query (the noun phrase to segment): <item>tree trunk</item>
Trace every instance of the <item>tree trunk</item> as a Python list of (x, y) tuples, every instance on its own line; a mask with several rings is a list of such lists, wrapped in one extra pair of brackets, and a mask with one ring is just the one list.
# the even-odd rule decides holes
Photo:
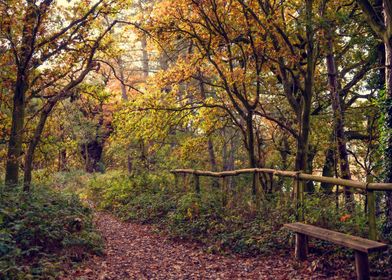
[(65, 137), (64, 132), (64, 128), (62, 124), (61, 123), (59, 128), (61, 132), (61, 140), (63, 143), (63, 144), (60, 148), (59, 152), (58, 165), (58, 170), (59, 172), (64, 171), (67, 169), (67, 150), (65, 146), (64, 148)]
[(125, 83), (124, 63), (120, 56), (119, 60), (118, 58), (119, 73), (121, 81), (120, 85), (121, 89), (121, 96), (124, 101), (128, 101), (127, 89), (124, 83)]
[[(309, 140), (310, 128), (311, 99), (313, 89), (313, 77), (305, 80), (305, 88), (307, 92), (304, 97), (304, 104), (302, 110), (300, 122), (300, 132), (299, 136), (297, 140), (297, 148), (295, 166), (295, 171), (302, 171), (306, 172), (308, 169)], [(311, 191), (310, 189), (306, 188), (305, 191)]]
[[(314, 173), (313, 172), (313, 162), (317, 152), (317, 148), (312, 145), (309, 145), (309, 149), (308, 150), (306, 172), (310, 174)], [(313, 193), (315, 190), (315, 185), (313, 181), (307, 181), (306, 184), (306, 188), (307, 192)]]
[[(213, 142), (211, 138), (212, 137), (208, 138), (208, 150), (210, 162), (211, 168), (212, 171), (214, 172), (218, 171), (216, 159)], [(213, 187), (215, 188), (219, 188), (219, 179), (213, 178)]]
[[(384, 183), (392, 183), (392, 3), (388, 0), (384, 0), (383, 3), (384, 21), (386, 28), (383, 40), (385, 45), (385, 86), (384, 111), (385, 115), (384, 126), (382, 134), (382, 142), (384, 146)], [(392, 229), (392, 191), (386, 192), (386, 222), (385, 229), (388, 234)]]
[[(322, 176), (328, 177), (332, 177), (334, 176), (335, 158), (335, 152), (334, 147), (329, 147), (327, 151), (326, 152), (324, 164), (322, 172)], [(333, 184), (325, 183), (321, 183), (321, 190), (327, 194), (332, 194)]]
[[(252, 111), (248, 111), (247, 117), (246, 120), (246, 130), (247, 136), (246, 134), (247, 141), (247, 145), (249, 161), (250, 168), (256, 168), (257, 166), (257, 161), (256, 157), (255, 148), (253, 121), (253, 115)], [(252, 183), (252, 195), (256, 197), (257, 191), (257, 182), (258, 176), (253, 176)]]
[(91, 173), (97, 172), (101, 172), (103, 171), (99, 165), (100, 162), (102, 157), (103, 147), (103, 143), (96, 139), (92, 141), (81, 146), (82, 150), (81, 151), (82, 155), (85, 160), (86, 164), (85, 169), (86, 167), (86, 172)]
[[(142, 75), (144, 79), (145, 83), (149, 75), (149, 55), (147, 49), (147, 36), (144, 32), (140, 40), (142, 53)], [(148, 159), (149, 153), (149, 144), (144, 142), (144, 138), (140, 140), (141, 153), (140, 158), (146, 169), (148, 170), (150, 169), (149, 158)], [(143, 13), (144, 10), (142, 5), (142, 1), (140, 0), (138, 1), (139, 11)]]
[(249, 164), (251, 168), (256, 168), (257, 166), (257, 161), (255, 152), (254, 137), (253, 120), (253, 116), (252, 112), (249, 112), (246, 120), (247, 138), (248, 153), (249, 159)]
[(22, 150), (23, 135), (25, 111), (25, 95), (28, 88), (28, 81), (30, 64), (34, 51), (35, 38), (36, 34), (34, 30), (38, 16), (35, 3), (32, 1), (28, 1), (27, 8), (24, 19), (22, 37), (20, 44), (20, 51), (18, 59), (16, 83), (14, 88), (13, 107), (11, 130), (10, 138), (8, 146), (5, 181), (6, 186), (16, 186), (18, 182), (20, 157)]
[(314, 45), (313, 14), (313, 0), (306, 0), (306, 33), (307, 41), (306, 52), (307, 60), (306, 73), (304, 79), (304, 90), (302, 98), (300, 111), (299, 118), (300, 131), (299, 136), (297, 142), (297, 151), (295, 169), (298, 171), (307, 171), (307, 160), (309, 145), (310, 124), (311, 106), (312, 99), (313, 95), (314, 81), (314, 70), (315, 66), (314, 49)]
[[(119, 57), (118, 60), (119, 69), (119, 73), (121, 81), (121, 96), (123, 101), (127, 102), (129, 99), (127, 93), (127, 89), (124, 83), (125, 83), (124, 63), (121, 57)], [(127, 156), (127, 170), (129, 175), (131, 175), (133, 171), (133, 159), (129, 151), (127, 151), (128, 155)]]
[[(304, 79), (304, 90), (301, 103), (302, 103), (301, 109), (300, 120), (300, 131), (299, 136), (297, 140), (297, 152), (295, 169), (298, 171), (307, 171), (307, 160), (309, 149), (310, 121), (312, 100), (313, 96), (314, 86), (315, 59), (314, 48), (314, 40), (313, 17), (313, 0), (306, 0), (306, 37), (307, 41), (306, 48), (306, 58), (307, 62), (306, 69), (306, 73)], [(308, 189), (306, 188), (303, 190), (308, 191)]]
[[(211, 168), (211, 170), (215, 172), (218, 171), (215, 153), (214, 150), (214, 146), (211, 135), (210, 137), (209, 135), (207, 145), (208, 143), (208, 150)], [(199, 79), (199, 83), (200, 95), (203, 100), (206, 100), (207, 97), (206, 92), (205, 86), (202, 73), (199, 71), (198, 75)], [(213, 178), (213, 187), (218, 188), (219, 188), (219, 179)]]
[(260, 168), (265, 167), (266, 163), (266, 152), (264, 149), (264, 140), (260, 134), (259, 130), (256, 127), (255, 132), (256, 147), (257, 153), (257, 166)]
[(133, 160), (130, 154), (129, 156), (128, 154), (127, 159), (127, 170), (129, 175), (132, 175), (133, 171)]
[[(328, 84), (331, 96), (333, 112), (334, 116), (334, 128), (336, 139), (337, 148), (339, 159), (339, 163), (341, 175), (342, 179), (351, 179), (350, 167), (347, 149), (346, 144), (346, 139), (344, 131), (344, 112), (342, 107), (341, 100), (339, 93), (339, 87), (337, 77), (337, 71), (335, 59), (334, 54), (334, 47), (332, 39), (332, 30), (327, 30), (326, 34), (327, 40), (327, 58), (326, 56), (328, 75)], [(344, 187), (346, 203), (350, 205), (353, 201), (353, 196), (350, 188)]]
[(59, 172), (64, 171), (68, 170), (67, 169), (67, 150), (64, 148), (62, 148), (59, 153)]
[[(285, 133), (279, 141), (279, 146), (278, 148), (281, 160), (281, 170), (288, 170), (289, 168), (289, 164), (290, 146), (288, 140), (288, 138), (286, 134)], [(279, 190), (283, 190), (282, 189), (285, 184), (285, 180), (286, 181), (284, 177), (278, 177), (278, 181), (277, 186), (279, 189)]]
[(279, 142), (279, 151), (281, 159), (282, 169), (283, 170), (288, 170), (289, 166), (288, 157), (289, 159), (290, 151), (290, 146), (289, 144), (287, 135), (283, 135)]
[[(223, 139), (224, 141), (222, 151), (222, 155), (223, 169), (224, 171), (233, 170), (235, 169), (235, 155), (236, 147), (235, 143), (236, 141), (234, 136), (230, 137), (230, 141), (225, 141), (227, 137), (227, 130), (225, 127), (222, 132)], [(229, 189), (231, 190), (234, 186), (233, 182), (233, 178), (234, 177), (231, 176), (227, 177), (228, 190)]]
[(143, 34), (141, 39), (142, 53), (143, 77), (146, 79), (149, 75), (149, 57), (147, 49), (147, 38), (146, 34)]
[(7, 186), (15, 186), (18, 184), (19, 170), (19, 166), (20, 158), (22, 150), (23, 132), (24, 127), (25, 105), (25, 94), (27, 87), (27, 80), (26, 73), (19, 71), (18, 70), (18, 74), (14, 92), (12, 122), (10, 138), (8, 148), (6, 170), (5, 182)]
[(24, 185), (23, 189), (27, 192), (30, 191), (32, 176), (32, 171), (34, 155), (35, 150), (39, 142), (46, 123), (46, 121), (55, 104), (51, 102), (47, 104), (41, 113), (40, 116), (39, 122), (35, 130), (33, 137), (30, 142), (29, 145), (27, 152), (25, 156), (24, 177)]
[[(149, 55), (147, 49), (147, 36), (145, 32), (143, 32), (140, 42), (141, 43), (142, 57), (142, 61), (143, 77), (146, 79), (149, 75)], [(138, 3), (139, 12), (142, 13), (144, 13), (144, 11), (141, 0), (139, 0)]]
[[(385, 47), (385, 95), (384, 106), (385, 118), (381, 140), (384, 146), (384, 173), (384, 182), (388, 183), (392, 183), (392, 137), (391, 133), (392, 129), (392, 4), (390, 0), (382, 0), (383, 7), (382, 12), (378, 13), (375, 8), (367, 1), (361, 0), (357, 0), (358, 5), (360, 6), (370, 26), (373, 30), (384, 43)], [(386, 232), (390, 232), (392, 229), (392, 192), (386, 192), (386, 221), (385, 228)], [(379, 19), (382, 14), (384, 15), (384, 23), (380, 22)], [(380, 3), (376, 3), (377, 6)]]
[[(392, 183), (392, 118), (392, 38), (389, 38), (385, 45), (386, 57), (386, 81), (385, 104), (385, 109), (384, 138), (384, 169), (384, 183)], [(390, 231), (392, 228), (392, 191), (386, 192), (386, 195), (387, 222), (387, 227)], [(392, 18), (386, 17), (386, 21), (392, 22)], [(392, 15), (388, 16), (392, 17)]]

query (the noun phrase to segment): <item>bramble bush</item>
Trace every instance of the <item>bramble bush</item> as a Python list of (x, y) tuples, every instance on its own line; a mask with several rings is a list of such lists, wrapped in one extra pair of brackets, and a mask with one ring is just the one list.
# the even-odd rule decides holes
[(102, 254), (103, 244), (101, 238), (93, 229), (91, 210), (83, 205), (77, 196), (61, 193), (47, 187), (37, 186), (28, 194), (24, 193), (18, 188), (9, 189), (4, 187), (0, 187), (0, 279), (55, 279), (64, 267), (79, 262), (90, 254)]

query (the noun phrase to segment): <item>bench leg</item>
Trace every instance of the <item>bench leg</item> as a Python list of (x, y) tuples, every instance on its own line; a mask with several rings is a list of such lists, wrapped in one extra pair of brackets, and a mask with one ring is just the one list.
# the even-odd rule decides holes
[(355, 251), (355, 259), (357, 278), (359, 280), (366, 280), (370, 279), (369, 267), (368, 254), (363, 252), (357, 251)]
[(296, 259), (301, 261), (306, 260), (308, 251), (308, 239), (306, 235), (300, 233), (296, 233), (296, 240), (295, 255)]

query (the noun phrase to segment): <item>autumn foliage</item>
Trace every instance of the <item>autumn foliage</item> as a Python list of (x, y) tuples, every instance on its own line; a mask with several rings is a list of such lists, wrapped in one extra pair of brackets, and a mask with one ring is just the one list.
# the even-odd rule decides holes
[[(61, 193), (78, 193), (82, 199), (93, 201), (99, 209), (109, 210), (126, 220), (158, 224), (168, 235), (197, 240), (213, 250), (257, 255), (269, 248), (280, 248), (288, 234), (279, 231), (282, 224), (298, 219), (294, 201), (299, 193), (291, 180), (266, 176), (241, 176), (224, 180), (202, 178), (200, 198), (193, 193), (194, 180), (191, 176), (173, 177), (169, 170), (180, 168), (223, 171), (245, 168), (266, 168), (297, 171), (319, 175), (370, 182), (392, 183), (391, 105), (392, 91), (392, 8), (389, 0), (305, 0), (260, 1), (252, 0), (126, 0), (68, 1), (40, 0), (0, 1), (0, 178), (4, 183), (4, 192), (21, 193), (27, 197), (42, 185), (50, 185)], [(298, 187), (305, 199), (306, 222), (367, 237), (369, 201), (368, 195), (335, 185), (310, 181)], [(378, 192), (374, 198), (378, 238), (386, 242), (392, 239), (392, 192)], [(4, 216), (0, 211), (1, 230), (5, 227)]]

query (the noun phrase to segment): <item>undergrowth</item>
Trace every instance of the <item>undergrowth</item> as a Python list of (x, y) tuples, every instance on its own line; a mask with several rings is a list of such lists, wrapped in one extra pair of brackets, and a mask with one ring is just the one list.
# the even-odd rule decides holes
[[(184, 190), (183, 186), (173, 187), (171, 174), (157, 176), (152, 173), (147, 173), (131, 176), (116, 171), (98, 175), (91, 179), (82, 194), (94, 202), (98, 209), (111, 211), (124, 220), (157, 224), (161, 230), (166, 231), (170, 236), (200, 242), (207, 246), (211, 251), (240, 253), (246, 255), (251, 255), (269, 252), (273, 249), (290, 248), (292, 239), (290, 233), (282, 228), (284, 223), (294, 222), (296, 218), (294, 207), (290, 194), (266, 194), (265, 198), (257, 205), (252, 201), (252, 197), (238, 185), (236, 190), (231, 190), (227, 197), (223, 197), (220, 189), (215, 188), (204, 182), (201, 194), (195, 194), (188, 185)], [(358, 208), (358, 215), (347, 216), (344, 209), (336, 210), (334, 205), (335, 200), (318, 195), (308, 195), (305, 209), (307, 222), (357, 235), (366, 235), (366, 215), (361, 215)], [(339, 220), (343, 215), (345, 220)]]
[[(94, 176), (80, 193), (95, 203), (98, 209), (110, 211), (124, 220), (157, 225), (160, 230), (171, 237), (195, 241), (201, 243), (209, 252), (230, 253), (237, 253), (243, 255), (273, 254), (279, 251), (291, 252), (293, 247), (293, 234), (283, 229), (283, 224), (293, 222), (297, 219), (291, 193), (278, 193), (266, 194), (256, 206), (250, 195), (250, 191), (246, 192), (246, 181), (238, 181), (236, 186), (224, 198), (220, 188), (214, 188), (210, 181), (202, 181), (202, 194), (197, 194), (192, 191), (192, 181), (185, 186), (174, 186), (173, 179), (170, 174), (161, 174), (146, 173), (130, 176), (117, 171)], [(326, 228), (359, 236), (367, 237), (366, 216), (359, 202), (350, 214), (343, 205), (336, 207), (336, 197), (317, 192), (306, 196), (306, 203), (304, 207), (306, 222)], [(334, 263), (344, 267), (353, 263), (353, 256), (352, 251), (337, 247), (322, 241), (315, 240), (312, 249), (314, 253), (323, 255), (314, 266), (319, 267), (326, 273), (331, 270), (327, 268)], [(391, 260), (388, 252), (378, 257), (373, 274), (380, 276), (390, 273), (385, 269)]]
[(39, 187), (33, 187), (31, 193), (25, 194), (18, 188), (8, 189), (0, 187), (0, 279), (55, 279), (64, 268), (80, 261), (90, 254), (100, 254), (103, 250), (101, 237), (94, 231), (92, 221), (92, 213), (90, 209), (84, 206), (76, 195), (68, 195), (43, 186)]

